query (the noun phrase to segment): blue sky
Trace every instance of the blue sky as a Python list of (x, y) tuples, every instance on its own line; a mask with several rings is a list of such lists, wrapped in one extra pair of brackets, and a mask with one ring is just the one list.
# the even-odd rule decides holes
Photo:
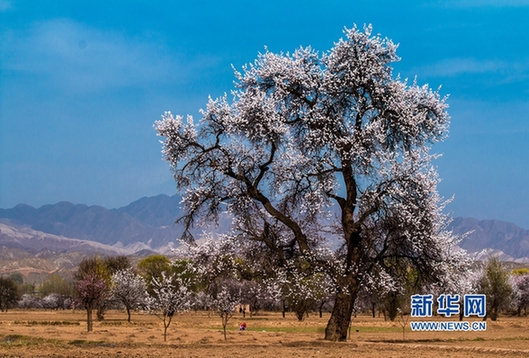
[(168, 165), (161, 160), (160, 145), (152, 126), (165, 110), (198, 116), (198, 110), (205, 106), (208, 96), (217, 97), (233, 88), (232, 65), (239, 69), (267, 46), (273, 52), (286, 52), (308, 45), (325, 52), (341, 37), (345, 26), (372, 24), (374, 31), (400, 44), (398, 53), (402, 60), (394, 65), (394, 73), (437, 88), (442, 85), (441, 94), (448, 95), (452, 122), (449, 139), (433, 148), (444, 156), (436, 162), (442, 182), (438, 188), (444, 197), (456, 196), (447, 209), (455, 216), (507, 220), (529, 229), (529, 1), (516, 0), (416, 1), (269, 1), (256, 3), (247, 1), (73, 1), (30, 1), (0, 0), (0, 208), (9, 208), (23, 202), (36, 207), (64, 200), (111, 208), (123, 206), (141, 197), (176, 192)]

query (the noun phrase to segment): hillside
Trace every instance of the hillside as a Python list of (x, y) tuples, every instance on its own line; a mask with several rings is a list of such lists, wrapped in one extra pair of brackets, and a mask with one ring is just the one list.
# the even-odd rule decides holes
[[(125, 255), (131, 257), (132, 262), (154, 253), (147, 245), (139, 243), (132, 244), (127, 247), (105, 245), (94, 241), (74, 239), (46, 233), (29, 228), (16, 225), (5, 219), (0, 219), (0, 275), (19, 272), (25, 276), (25, 282), (34, 283), (41, 283), (49, 274), (59, 272), (64, 276), (71, 276), (81, 261), (86, 258), (96, 255), (101, 256), (110, 256)], [(157, 252), (170, 256), (175, 245), (170, 243)]]
[(482, 256), (492, 255), (499, 255), (502, 260), (529, 263), (529, 230), (523, 229), (512, 223), (496, 220), (484, 220), (480, 221), (474, 218), (455, 218), (450, 227), (454, 233), (461, 235), (469, 233), (461, 242), (460, 246), (471, 253), (476, 253), (483, 252)]
[(52, 205), (45, 205), (37, 209), (25, 204), (20, 204), (11, 209), (0, 209), (0, 219), (9, 219), (11, 223), (21, 226), (26, 226), (34, 230), (50, 234), (79, 239), (94, 241), (108, 245), (114, 245), (127, 246), (138, 243), (143, 243), (148, 246), (144, 248), (156, 248), (164, 246), (175, 241), (182, 231), (174, 225), (174, 221), (179, 215), (179, 198), (175, 196), (159, 195), (154, 197), (140, 199), (122, 208), (110, 210), (100, 206), (89, 206), (82, 204), (73, 204), (69, 202), (62, 202)]
[[(182, 230), (180, 226), (174, 224), (175, 219), (181, 215), (178, 196), (159, 195), (154, 197), (144, 197), (124, 207), (115, 209), (62, 202), (37, 208), (22, 204), (10, 209), (0, 209), (0, 271), (5, 272), (15, 270), (24, 271), (26, 266), (28, 270), (39, 271), (68, 270), (77, 265), (80, 260), (88, 255), (129, 255), (144, 256), (154, 252), (170, 255)], [(471, 232), (461, 241), (460, 246), (470, 253), (475, 253), (480, 258), (484, 258), (491, 254), (499, 255), (502, 260), (529, 264), (529, 231), (507, 222), (492, 220), (479, 220), (472, 218), (455, 218), (450, 227), (453, 232), (460, 235)], [(222, 217), (218, 228), (211, 227), (207, 229), (222, 232), (229, 229), (230, 221), (229, 217)]]

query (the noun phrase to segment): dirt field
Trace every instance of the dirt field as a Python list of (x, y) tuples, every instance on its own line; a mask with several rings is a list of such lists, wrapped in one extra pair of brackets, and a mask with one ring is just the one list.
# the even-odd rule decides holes
[(154, 316), (137, 313), (133, 315), (131, 323), (126, 322), (126, 313), (113, 311), (107, 313), (105, 321), (94, 323), (94, 332), (86, 333), (85, 313), (81, 311), (36, 311), (14, 310), (7, 313), (0, 313), (0, 357), (231, 357), (365, 357), (496, 357), (500, 356), (529, 357), (529, 317), (522, 318), (502, 317), (496, 322), (487, 321), (487, 332), (411, 332), (408, 323), (404, 341), (401, 325), (397, 322), (384, 322), (382, 318), (358, 317), (353, 320), (350, 342), (334, 343), (322, 340), (323, 331), (329, 316), (319, 317), (314, 315), (299, 323), (291, 313), (284, 320), (279, 313), (262, 313), (255, 317), (244, 319), (248, 327), (248, 331), (238, 331), (237, 327), (243, 320), (241, 315), (235, 315), (229, 322), (228, 341), (224, 340), (219, 317), (202, 312), (192, 312), (176, 316), (168, 331), (167, 343), (163, 342), (163, 327), (161, 321)]

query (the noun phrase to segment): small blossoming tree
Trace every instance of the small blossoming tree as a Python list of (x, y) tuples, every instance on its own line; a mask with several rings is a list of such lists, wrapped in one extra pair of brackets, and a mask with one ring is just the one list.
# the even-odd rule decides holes
[(110, 293), (112, 298), (118, 301), (124, 305), (126, 309), (129, 323), (131, 320), (131, 310), (140, 307), (146, 303), (148, 295), (147, 292), (147, 286), (143, 278), (129, 269), (125, 270), (120, 270), (113, 275), (111, 279), (111, 288)]
[(216, 297), (213, 302), (216, 311), (220, 316), (222, 320), (222, 325), (223, 329), (224, 339), (227, 340), (226, 328), (229, 320), (230, 320), (235, 312), (235, 308), (240, 304), (241, 300), (241, 284), (236, 281), (232, 280), (228, 280), (224, 282), (223, 281), (221, 289), (216, 293)]
[(162, 320), (164, 328), (164, 342), (166, 342), (167, 336), (167, 330), (172, 321), (173, 318), (176, 313), (187, 311), (191, 305), (192, 292), (188, 288), (189, 284), (185, 281), (173, 274), (168, 275), (163, 271), (159, 279), (153, 278), (152, 283), (152, 294), (148, 301), (147, 307), (149, 311), (157, 317)]
[(521, 274), (514, 274), (512, 277), (513, 295), (517, 310), (518, 315), (520, 316), (523, 308), (525, 315), (527, 314), (527, 308), (529, 305), (529, 272), (525, 272)]
[(77, 301), (78, 305), (84, 308), (87, 313), (87, 331), (90, 332), (93, 330), (92, 319), (92, 311), (100, 304), (105, 301), (108, 295), (108, 287), (105, 279), (93, 273), (87, 273), (78, 279), (75, 286), (78, 296)]

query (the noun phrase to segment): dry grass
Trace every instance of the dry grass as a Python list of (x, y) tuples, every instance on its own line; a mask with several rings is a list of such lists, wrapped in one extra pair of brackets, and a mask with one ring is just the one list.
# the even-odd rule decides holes
[(529, 357), (529, 318), (501, 318), (496, 322), (488, 322), (487, 332), (410, 332), (406, 332), (406, 341), (402, 341), (402, 330), (397, 322), (386, 322), (381, 318), (362, 316), (355, 318), (351, 330), (351, 340), (342, 344), (323, 341), (323, 331), (329, 315), (320, 318), (314, 315), (299, 323), (292, 314), (282, 318), (280, 313), (263, 313), (255, 317), (244, 319), (248, 326), (248, 331), (238, 331), (237, 327), (243, 320), (241, 316), (236, 316), (229, 322), (228, 341), (223, 340), (220, 317), (202, 312), (190, 312), (176, 317), (168, 330), (167, 344), (163, 342), (162, 324), (156, 317), (139, 313), (134, 314), (131, 323), (126, 322), (126, 313), (113, 311), (107, 313), (105, 321), (94, 323), (94, 332), (86, 333), (85, 313), (81, 311), (37, 311), (16, 310), (0, 314), (0, 356), (5, 357), (168, 357), (305, 357), (443, 357), (491, 357), (504, 356)]

